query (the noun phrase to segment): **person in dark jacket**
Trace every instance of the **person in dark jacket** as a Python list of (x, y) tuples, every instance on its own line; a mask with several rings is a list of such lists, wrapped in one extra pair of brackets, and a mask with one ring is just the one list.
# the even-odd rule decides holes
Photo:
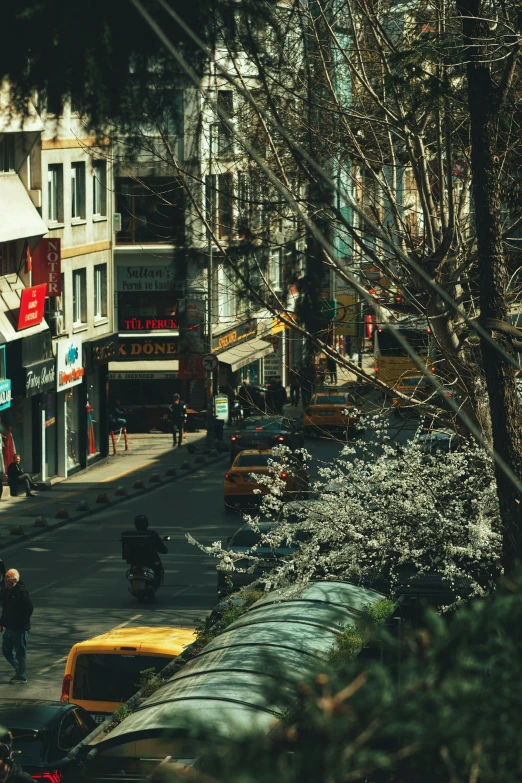
[(9, 681), (13, 683), (27, 683), (26, 661), (27, 641), (30, 628), (30, 621), (33, 611), (33, 605), (25, 585), (20, 581), (19, 572), (15, 569), (9, 569), (5, 575), (5, 591), (2, 603), (2, 613), (0, 619), (0, 631), (3, 635), (2, 642), (2, 652), (7, 661), (15, 669), (15, 676)]
[(19, 454), (15, 454), (13, 461), (9, 466), (7, 472), (9, 488), (12, 496), (17, 496), (19, 488), (21, 487), (25, 488), (27, 497), (33, 497), (31, 490), (37, 489), (29, 473), (24, 473), (21, 467), (21, 459)]
[(286, 402), (286, 389), (283, 387), (280, 376), (275, 376), (267, 386), (266, 401), (268, 413), (282, 414), (284, 405)]
[(121, 536), (123, 556), (131, 566), (147, 566), (153, 569), (155, 576), (155, 581), (154, 585), (156, 589), (162, 584), (163, 568), (159, 554), (168, 554), (168, 549), (156, 531), (148, 530), (149, 522), (145, 515), (137, 515), (134, 521), (136, 530), (124, 531)]
[(12, 736), (10, 731), (2, 726), (0, 726), (0, 780), (3, 783), (31, 783), (34, 779), (23, 771), (21, 767), (13, 760), (12, 740)]
[(182, 444), (184, 427), (187, 419), (187, 405), (180, 399), (180, 395), (176, 393), (173, 396), (173, 402), (169, 409), (169, 417), (172, 423), (173, 447), (177, 446), (175, 440), (180, 448)]

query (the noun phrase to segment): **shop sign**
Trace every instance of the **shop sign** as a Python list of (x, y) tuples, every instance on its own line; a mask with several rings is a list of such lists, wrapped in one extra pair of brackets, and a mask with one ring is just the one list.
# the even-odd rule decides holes
[(178, 377), (181, 379), (191, 380), (192, 379), (202, 379), (205, 377), (205, 373), (202, 362), (203, 356), (180, 356), (179, 361), (179, 372)]
[(8, 409), (11, 405), (11, 379), (0, 380), (0, 410)]
[(174, 380), (179, 378), (177, 371), (157, 372), (157, 371), (149, 373), (145, 372), (134, 372), (108, 372), (108, 379), (111, 380)]
[(140, 265), (117, 266), (117, 291), (122, 292), (146, 292), (169, 291), (173, 289), (174, 285), (174, 279), (173, 265)]
[(56, 350), (57, 370), (57, 390), (61, 391), (65, 389), (81, 383), (85, 372), (82, 363), (82, 348), (81, 339), (75, 335), (75, 337), (57, 342)]
[(154, 318), (134, 317), (123, 321), (125, 331), (133, 331), (131, 332), (142, 331), (171, 330), (178, 329), (178, 324), (176, 319), (171, 317), (158, 319)]
[(283, 365), (282, 358), (282, 339), (285, 339), (277, 336), (269, 336), (267, 335), (262, 338), (273, 345), (274, 352), (264, 357), (264, 382), (267, 383), (271, 381), (276, 376), (281, 377)]
[(165, 358), (171, 359), (178, 356), (178, 340), (160, 340), (136, 338), (132, 340), (120, 340), (119, 345), (119, 358), (126, 358), (133, 359), (139, 356), (142, 358), (149, 356), (158, 359)]
[(214, 414), (215, 418), (225, 421), (229, 420), (228, 419), (229, 413), (229, 403), (227, 395), (215, 395), (214, 398)]
[(46, 283), (23, 289), (21, 295), (18, 325), (18, 331), (40, 324), (43, 320), (45, 300), (47, 286)]
[(25, 383), (26, 391), (26, 397), (30, 397), (40, 393), (50, 391), (56, 389), (56, 363), (54, 359), (50, 359), (30, 365), (25, 367), (26, 379)]
[(92, 363), (97, 366), (106, 364), (110, 361), (117, 358), (118, 348), (117, 339), (115, 335), (112, 335), (104, 339), (91, 344), (91, 349)]
[(339, 336), (357, 336), (358, 297), (352, 295), (337, 295), (337, 302), (335, 324), (335, 333)]
[(61, 296), (61, 242), (60, 238), (48, 238), (46, 239), (41, 239), (34, 251), (32, 257), (32, 280), (33, 284), (47, 284), (47, 297), (56, 297)]
[(225, 332), (212, 338), (212, 352), (218, 352), (229, 348), (247, 339), (254, 337), (257, 333), (257, 323), (256, 319), (250, 319)]

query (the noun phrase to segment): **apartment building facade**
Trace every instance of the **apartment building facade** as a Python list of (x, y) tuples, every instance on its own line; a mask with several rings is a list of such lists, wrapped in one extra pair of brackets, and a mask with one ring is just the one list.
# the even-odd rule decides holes
[(31, 103), (23, 117), (15, 115), (9, 97), (9, 90), (4, 86), (0, 94), (0, 320), (3, 343), (0, 347), (0, 416), (4, 469), (15, 451), (21, 454), (25, 469), (45, 480), (57, 475), (66, 476), (107, 454), (107, 363), (118, 349), (113, 337), (112, 310), (112, 200), (107, 197), (111, 173), (106, 144), (99, 144), (85, 130), (79, 116), (66, 107), (54, 116)]

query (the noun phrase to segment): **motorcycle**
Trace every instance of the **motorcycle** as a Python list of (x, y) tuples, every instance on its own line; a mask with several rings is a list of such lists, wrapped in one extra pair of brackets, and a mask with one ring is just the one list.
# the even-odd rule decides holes
[[(137, 565), (131, 565), (126, 574), (126, 578), (130, 582), (129, 591), (134, 598), (139, 602), (151, 601), (155, 596), (157, 590), (163, 582), (164, 569), (162, 565), (162, 570), (161, 583), (156, 588), (156, 575), (152, 566)], [(170, 541), (170, 536), (164, 536), (162, 541)]]

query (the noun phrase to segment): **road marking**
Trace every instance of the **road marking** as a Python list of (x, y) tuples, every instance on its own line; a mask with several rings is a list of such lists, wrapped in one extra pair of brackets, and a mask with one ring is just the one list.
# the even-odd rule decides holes
[(112, 631), (122, 628), (126, 626), (134, 620), (138, 619), (143, 616), (141, 615), (143, 614), (137, 614), (126, 621), (116, 626), (105, 633), (109, 633)]
[(50, 550), (45, 548), (35, 547), (28, 547), (29, 552), (30, 551), (39, 552), (49, 552)]
[(59, 583), (56, 581), (51, 583), (50, 583), (39, 588), (35, 590), (31, 590), (31, 595), (34, 595), (39, 592), (46, 589), (51, 588), (57, 584)]
[(69, 656), (65, 656), (59, 659), (58, 659), (48, 666), (38, 672), (36, 676), (38, 676), (46, 673), (52, 668), (57, 665), (66, 661), (68, 657)]
[[(59, 664), (64, 662), (68, 659), (68, 655), (63, 657), (56, 660), (51, 664), (38, 672), (36, 676), (38, 676), (47, 673), (50, 669)], [(126, 626), (134, 620), (139, 619), (143, 614), (137, 614), (126, 621), (116, 626), (108, 631), (103, 633), (108, 633)], [(33, 591), (33, 593), (37, 591)]]

